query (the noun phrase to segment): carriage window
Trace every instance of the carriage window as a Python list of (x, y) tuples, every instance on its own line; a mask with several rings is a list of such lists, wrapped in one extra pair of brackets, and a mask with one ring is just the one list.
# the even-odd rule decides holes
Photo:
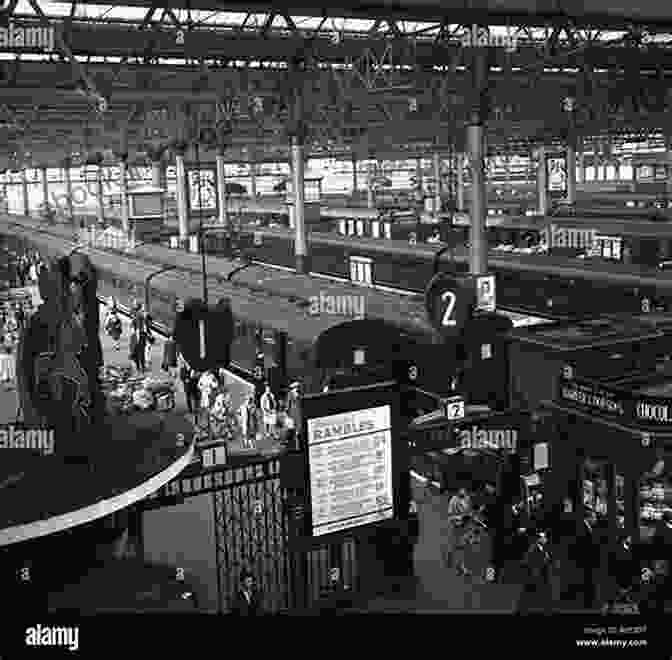
[(351, 281), (357, 283), (368, 285), (372, 285), (372, 259), (365, 257), (350, 257), (350, 273)]
[(380, 238), (380, 230), (381, 222), (377, 220), (373, 220), (375, 221), (372, 221), (372, 234), (373, 238)]
[(391, 223), (387, 222), (383, 223), (384, 236), (387, 240), (392, 238), (391, 233)]

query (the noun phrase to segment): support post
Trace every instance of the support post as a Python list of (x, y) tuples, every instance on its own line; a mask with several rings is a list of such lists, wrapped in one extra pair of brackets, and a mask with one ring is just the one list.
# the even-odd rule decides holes
[(29, 189), (27, 172), (27, 168), (24, 166), (21, 171), (22, 172), (22, 176), (21, 180), (22, 186), (23, 208), (24, 216), (29, 217), (30, 215), (30, 208)]
[(464, 212), (465, 208), (465, 193), (464, 170), (464, 153), (457, 153), (456, 156), (457, 180), (457, 210), (460, 212)]
[(218, 207), (219, 211), (218, 218), (218, 222), (228, 228), (228, 200), (226, 192), (226, 176), (225, 171), (224, 150), (218, 149), (216, 157), (217, 194), (218, 196)]
[(75, 220), (74, 215), (71, 174), (70, 170), (71, 162), (69, 158), (64, 161), (64, 176), (66, 187), (67, 210), (69, 222), (74, 225)]
[(353, 154), (351, 158), (352, 168), (352, 194), (353, 198), (357, 196), (358, 190), (358, 178), (357, 165), (358, 167), (357, 157)]
[(41, 167), (41, 181), (42, 187), (43, 205), (45, 216), (48, 215), (49, 201), (49, 191), (47, 169), (46, 167)]
[(178, 231), (180, 244), (184, 245), (188, 239), (189, 233), (189, 226), (187, 206), (186, 175), (185, 171), (184, 154), (183, 150), (175, 153), (176, 165), (176, 194), (178, 221)]
[(583, 149), (580, 149), (578, 156), (578, 170), (577, 175), (578, 183), (585, 184), (586, 173), (585, 156)]
[(164, 163), (161, 157), (157, 159), (152, 161), (152, 185), (157, 188), (160, 188), (164, 191), (161, 195), (161, 216), (165, 217), (165, 170)]
[(537, 187), (538, 209), (539, 214), (543, 216), (548, 215), (548, 187), (547, 176), (546, 151), (544, 147), (540, 147), (537, 152), (538, 163), (537, 164)]
[(435, 184), (434, 203), (434, 212), (437, 217), (441, 210), (442, 189), (441, 168), (441, 157), (437, 150), (433, 155), (433, 164)]
[(374, 164), (369, 162), (368, 166), (367, 187), (367, 208), (371, 209), (375, 208), (374, 175)]
[(256, 201), (257, 195), (257, 164), (253, 157), (253, 161), (249, 164), (250, 170), (250, 176), (251, 198)]
[(566, 158), (567, 186), (566, 200), (568, 204), (575, 204), (576, 200), (576, 154), (575, 147), (570, 137), (570, 141), (567, 147)]
[(299, 135), (291, 137), (291, 146), (292, 158), (294, 206), (295, 230), (295, 253), (296, 271), (302, 274), (306, 274), (310, 272), (308, 261), (308, 248), (305, 221), (304, 159), (303, 154), (304, 147), (301, 139)]
[(122, 228), (125, 234), (128, 235), (130, 231), (128, 199), (127, 163), (127, 158), (126, 154), (121, 154), (119, 162), (120, 179), (121, 217)]
[(102, 223), (105, 219), (104, 208), (104, 197), (103, 174), (103, 166), (99, 165), (97, 169), (97, 213), (98, 221)]
[(470, 237), (470, 274), (475, 275), (487, 274), (487, 254), (488, 250), (486, 225), (487, 209), (485, 174), (485, 139), (484, 126), (487, 110), (487, 88), (488, 60), (487, 49), (475, 49), (475, 55), (472, 62), (472, 71), (475, 89), (477, 94), (475, 107), (471, 111), (469, 124), (467, 128), (467, 145), (469, 154), (471, 174), (471, 201), (470, 218), (471, 222)]

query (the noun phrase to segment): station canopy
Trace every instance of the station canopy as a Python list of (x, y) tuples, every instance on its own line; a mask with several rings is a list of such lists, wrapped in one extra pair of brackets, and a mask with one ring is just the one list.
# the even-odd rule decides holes
[(536, 145), (558, 146), (575, 139), (585, 140), (590, 152), (596, 140), (608, 139), (618, 146), (652, 136), (662, 144), (670, 131), (668, 76), (672, 67), (672, 6), (645, 0), (634, 6), (602, 0), (477, 1), (469, 3), (416, 1), (339, 3), (339, 8), (296, 1), (288, 9), (263, 3), (222, 5), (206, 0), (166, 0), (160, 6), (137, 0), (125, 0), (124, 6), (84, 2), (60, 3), (41, 0), (10, 0), (0, 20), (0, 67), (0, 169), (59, 164), (72, 155), (83, 164), (104, 152), (125, 153), (144, 160), (200, 139), (204, 161), (213, 160), (218, 145), (231, 161), (287, 161), (289, 136), (300, 132), (312, 157), (398, 158), (428, 155), (432, 151), (463, 150), (464, 130), (471, 109), (483, 100), (475, 94), (471, 68), (476, 47), (486, 38), (489, 63), (487, 143), (492, 153), (529, 154)]

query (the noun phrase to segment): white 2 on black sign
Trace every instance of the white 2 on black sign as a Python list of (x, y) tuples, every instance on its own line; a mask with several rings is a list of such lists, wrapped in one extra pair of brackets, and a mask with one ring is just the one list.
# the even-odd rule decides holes
[(309, 452), (309, 464), (313, 535), (318, 536), (388, 519), (393, 517), (391, 413), (390, 405), (377, 407), (312, 419), (307, 421)]

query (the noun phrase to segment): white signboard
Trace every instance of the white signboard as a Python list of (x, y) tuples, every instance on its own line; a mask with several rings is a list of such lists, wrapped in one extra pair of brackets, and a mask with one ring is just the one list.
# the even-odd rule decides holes
[(496, 308), (496, 300), (495, 277), (494, 275), (477, 277), (476, 285), (477, 287), (477, 309), (481, 311), (494, 312)]
[(391, 409), (389, 405), (307, 420), (313, 536), (318, 536), (388, 519), (393, 517)]

